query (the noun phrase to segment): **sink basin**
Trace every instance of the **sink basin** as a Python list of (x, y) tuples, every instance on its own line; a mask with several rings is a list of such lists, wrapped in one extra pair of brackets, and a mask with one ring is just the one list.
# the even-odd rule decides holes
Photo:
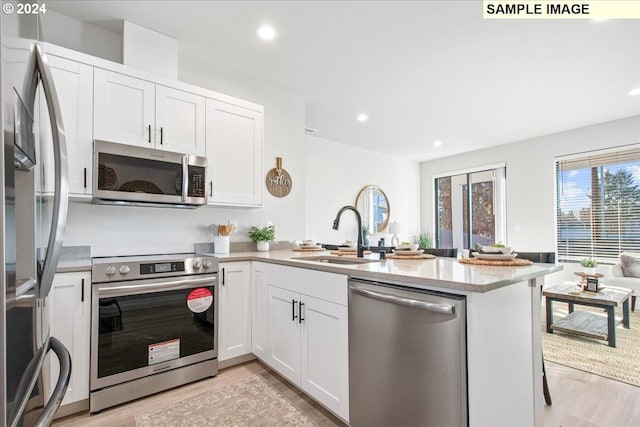
[(300, 260), (311, 261), (328, 263), (333, 264), (352, 265), (357, 264), (361, 264), (375, 262), (379, 262), (382, 260), (376, 259), (348, 257), (339, 256), (321, 255), (319, 256), (314, 256), (296, 257), (293, 259)]

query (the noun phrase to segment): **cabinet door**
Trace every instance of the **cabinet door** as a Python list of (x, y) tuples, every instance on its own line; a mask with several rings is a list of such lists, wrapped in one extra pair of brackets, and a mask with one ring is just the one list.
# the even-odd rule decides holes
[(206, 154), (208, 161), (209, 178), (208, 199), (210, 204), (250, 206), (262, 206), (262, 200), (263, 175), (262, 171), (263, 129), (262, 113), (211, 99), (206, 99)]
[(300, 378), (300, 324), (298, 319), (300, 295), (296, 293), (267, 284), (268, 300), (268, 328), (270, 352), (267, 362), (271, 364), (276, 371), (298, 385)]
[(97, 68), (94, 68), (94, 135), (95, 139), (146, 147), (153, 146), (155, 111), (155, 84), (150, 82)]
[[(93, 106), (93, 67), (51, 55), (47, 55), (60, 105), (67, 145), (69, 193), (74, 194), (91, 194), (91, 183), (93, 128), (92, 114)], [(43, 192), (51, 194), (54, 190), (54, 163), (52, 134), (46, 101), (40, 85), (40, 108), (38, 113), (39, 121), (39, 166), (40, 180)]]
[(249, 297), (251, 272), (249, 262), (232, 262), (230, 263), (221, 263), (219, 294), (220, 298), (219, 305), (219, 348), (218, 357), (220, 361), (247, 354), (251, 352), (251, 338), (250, 303)]
[(252, 349), (254, 354), (261, 359), (266, 361), (269, 354), (267, 321), (268, 323), (268, 301), (266, 281), (266, 275), (263, 263), (253, 263), (252, 286), (252, 311), (251, 334)]
[(302, 295), (303, 308), (302, 313), (301, 355), (300, 384), (301, 388), (328, 408), (346, 420), (349, 420), (348, 393), (348, 326), (347, 307), (308, 296)]
[(205, 98), (194, 94), (163, 86), (156, 85), (156, 121), (155, 125), (156, 147), (170, 151), (201, 156), (205, 156)]
[[(60, 340), (70, 353), (73, 365), (69, 384), (62, 405), (89, 398), (89, 363), (90, 325), (91, 277), (89, 272), (80, 272), (78, 273), (58, 273), (54, 278), (51, 295), (47, 302), (49, 306), (50, 334)], [(47, 356), (51, 367), (46, 389), (47, 399), (51, 394), (59, 373), (59, 362), (55, 356)]]

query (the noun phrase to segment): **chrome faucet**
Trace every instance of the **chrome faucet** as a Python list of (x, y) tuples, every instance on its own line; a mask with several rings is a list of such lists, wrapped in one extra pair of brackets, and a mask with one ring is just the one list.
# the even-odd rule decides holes
[(352, 210), (356, 214), (357, 218), (358, 226), (357, 249), (357, 258), (363, 258), (364, 252), (363, 238), (362, 227), (362, 219), (360, 214), (358, 210), (353, 206), (347, 205), (340, 208), (333, 223), (333, 229), (338, 230), (339, 226), (340, 218), (343, 212), (347, 210)]

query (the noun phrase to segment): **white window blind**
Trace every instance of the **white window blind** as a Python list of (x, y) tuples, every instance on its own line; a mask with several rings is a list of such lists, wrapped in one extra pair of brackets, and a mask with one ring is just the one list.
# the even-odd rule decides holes
[(557, 184), (557, 235), (558, 257), (559, 261), (575, 261), (589, 257), (605, 263), (615, 261), (620, 253), (624, 251), (640, 252), (640, 148), (603, 153), (595, 153), (556, 162)]

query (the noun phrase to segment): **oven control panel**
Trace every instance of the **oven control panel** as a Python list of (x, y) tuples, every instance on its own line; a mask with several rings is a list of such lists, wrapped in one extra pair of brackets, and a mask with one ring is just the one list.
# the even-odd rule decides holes
[(99, 259), (94, 259), (92, 269), (92, 283), (98, 283), (164, 277), (192, 275), (197, 274), (214, 273), (218, 273), (218, 262), (216, 258), (207, 256), (178, 258), (170, 256), (158, 256), (157, 258), (145, 256), (143, 257), (118, 257)]
[(145, 275), (158, 273), (181, 272), (185, 271), (185, 264), (182, 260), (181, 262), (174, 262), (152, 263), (144, 263), (139, 266), (140, 275)]

